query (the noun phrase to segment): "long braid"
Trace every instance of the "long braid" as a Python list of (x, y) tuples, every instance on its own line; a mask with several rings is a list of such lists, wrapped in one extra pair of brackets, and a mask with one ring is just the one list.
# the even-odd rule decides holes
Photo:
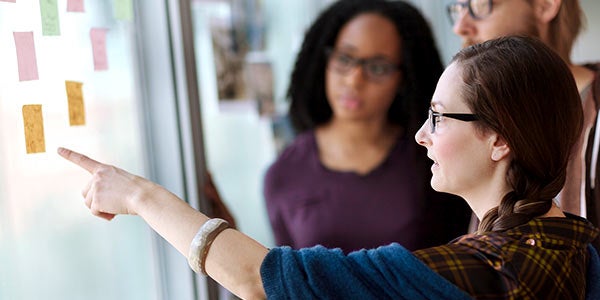
[(557, 180), (548, 183), (540, 182), (531, 182), (531, 176), (528, 176), (523, 169), (519, 167), (519, 164), (514, 161), (510, 165), (506, 180), (512, 185), (513, 190), (505, 195), (501, 201), (499, 206), (494, 208), (487, 213), (482, 220), (478, 229), (479, 232), (492, 231), (503, 231), (525, 223), (536, 217), (543, 215), (552, 207), (552, 199), (556, 192), (563, 184), (565, 180)]

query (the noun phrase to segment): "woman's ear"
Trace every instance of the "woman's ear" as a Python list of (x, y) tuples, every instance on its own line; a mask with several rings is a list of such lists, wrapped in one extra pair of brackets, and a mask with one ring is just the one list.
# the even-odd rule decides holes
[[(537, 19), (542, 22), (547, 24), (557, 17), (559, 11), (563, 0), (535, 0), (535, 5), (536, 5), (534, 9)], [(577, 1), (575, 0), (565, 0), (568, 1)]]
[(492, 146), (491, 159), (496, 162), (501, 160), (509, 156), (511, 151), (509, 146), (504, 138), (496, 134), (495, 133), (492, 137)]

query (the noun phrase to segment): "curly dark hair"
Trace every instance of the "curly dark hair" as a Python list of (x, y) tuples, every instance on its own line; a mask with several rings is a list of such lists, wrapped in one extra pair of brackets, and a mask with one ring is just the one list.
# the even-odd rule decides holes
[(408, 134), (414, 134), (426, 117), (426, 111), (437, 82), (444, 68), (435, 44), (431, 31), (427, 22), (417, 9), (403, 1), (367, 0), (339, 0), (322, 12), (307, 32), (295, 64), (287, 94), (291, 101), (289, 113), (294, 128), (297, 133), (312, 129), (329, 121), (332, 116), (332, 110), (326, 98), (325, 83), (325, 72), (327, 63), (326, 48), (333, 48), (341, 28), (358, 15), (366, 13), (375, 13), (389, 19), (395, 26), (400, 35), (402, 50), (401, 49), (403, 79), (398, 88), (398, 92), (388, 112), (388, 118), (390, 122), (404, 127)]

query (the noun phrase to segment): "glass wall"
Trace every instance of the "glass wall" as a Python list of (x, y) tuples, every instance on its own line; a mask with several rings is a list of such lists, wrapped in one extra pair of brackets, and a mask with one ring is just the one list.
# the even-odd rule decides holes
[(266, 214), (262, 193), (262, 179), (268, 167), (291, 134), (282, 119), (287, 110), (285, 95), (291, 68), (307, 27), (319, 11), (331, 1), (320, 0), (267, 1), (249, 0), (217, 1), (213, 0), (192, 0), (192, 16), (194, 28), (194, 38), (203, 121), (207, 166), (224, 200), (236, 218), (239, 228), (244, 232), (267, 246), (273, 246), (274, 242)]
[[(79, 192), (89, 178), (85, 172), (55, 155), (57, 146), (67, 146), (156, 181), (197, 207), (198, 195), (196, 151), (206, 151), (206, 164), (223, 198), (234, 214), (242, 231), (268, 246), (275, 246), (264, 208), (262, 185), (264, 173), (291, 134), (282, 119), (287, 110), (286, 90), (292, 66), (307, 27), (330, 0), (174, 0), (134, 1), (128, 0), (0, 1), (0, 166), (0, 299), (198, 299), (215, 298), (203, 276), (193, 276), (184, 257), (150, 231), (139, 217), (121, 216), (110, 222), (91, 216)], [(444, 9), (445, 1), (410, 0), (431, 22), (445, 63), (460, 47), (459, 39), (451, 31)], [(588, 18), (588, 28), (579, 40), (573, 54), (575, 62), (597, 60), (600, 8), (595, 0), (580, 0)], [(66, 81), (81, 83), (86, 124), (71, 126)], [(188, 101), (195, 98), (187, 92), (196, 88), (200, 91), (204, 148), (194, 148), (193, 123)], [(90, 34), (93, 27), (105, 33), (106, 66), (97, 57)], [(29, 144), (25, 133), (43, 123), (43, 151)], [(186, 65), (184, 40), (193, 38), (196, 66)], [(42, 111), (32, 119), (23, 116), (24, 105), (40, 105)], [(15, 36), (32, 38), (37, 76), (33, 73), (29, 40), (16, 40)], [(198, 79), (197, 87), (187, 81), (189, 74)], [(133, 16), (131, 2), (136, 2), (139, 15)], [(190, 13), (192, 25), (181, 16)], [(183, 31), (186, 26), (193, 26), (193, 33)]]
[[(34, 1), (0, 2), (0, 104), (0, 236), (0, 299), (157, 299), (159, 295), (151, 233), (140, 218), (121, 215), (111, 222), (92, 217), (83, 202), (80, 192), (89, 178), (82, 170), (60, 158), (56, 153), (57, 146), (66, 146), (122, 167), (143, 176), (147, 174), (145, 164), (147, 158), (143, 139), (144, 131), (141, 125), (135, 47), (135, 30), (132, 20), (131, 1), (86, 1), (83, 10), (67, 7), (67, 1)], [(81, 83), (84, 116), (79, 111), (80, 125), (71, 125), (65, 80)], [(31, 120), (38, 122), (33, 126), (43, 126), (44, 137), (36, 136), (46, 146), (29, 150), (25, 134), (31, 127)], [(23, 105), (41, 105), (41, 119), (22, 114)], [(22, 80), (30, 68), (37, 66), (37, 78)], [(105, 41), (93, 40), (92, 27), (105, 34)], [(20, 44), (14, 37), (26, 32), (33, 39)]]
[[(262, 192), (262, 186), (264, 174), (279, 152), (293, 136), (285, 117), (287, 110), (286, 90), (293, 65), (307, 28), (321, 11), (333, 2), (329, 0), (294, 0), (288, 1), (264, 0), (192, 0), (192, 16), (194, 31), (194, 42), (201, 102), (207, 165), (224, 200), (234, 215), (241, 230), (266, 245), (273, 246), (274, 242), (266, 214)], [(445, 14), (444, 3), (412, 0), (413, 4), (423, 11), (432, 24), (444, 60), (449, 61), (452, 54), (457, 51), (460, 44), (457, 37), (453, 35)]]

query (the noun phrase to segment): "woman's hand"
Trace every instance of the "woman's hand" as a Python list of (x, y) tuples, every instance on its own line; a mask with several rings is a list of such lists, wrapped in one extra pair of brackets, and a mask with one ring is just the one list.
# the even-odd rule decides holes
[[(192, 240), (200, 228), (209, 218), (190, 206), (184, 201), (160, 186), (145, 179), (134, 175), (116, 167), (104, 164), (76, 152), (63, 148), (58, 148), (58, 154), (86, 170), (93, 176), (82, 192), (86, 204), (94, 215), (110, 220), (117, 214), (133, 214), (141, 216), (148, 224), (152, 228), (170, 243), (183, 255), (187, 257)], [(212, 278), (237, 295), (243, 298), (265, 298), (265, 293), (260, 275), (260, 267), (268, 251), (265, 247), (238, 231), (227, 229), (217, 236), (213, 242), (206, 257), (206, 270)], [(211, 197), (219, 196), (215, 188), (214, 193)]]
[(107, 220), (112, 220), (116, 214), (138, 214), (135, 208), (138, 203), (144, 199), (143, 195), (153, 191), (157, 186), (153, 183), (145, 179), (127, 172), (119, 168), (101, 163), (81, 154), (65, 148), (58, 148), (58, 154), (89, 172), (93, 176), (82, 191), (82, 195), (85, 199), (85, 203), (90, 210), (92, 214)]

